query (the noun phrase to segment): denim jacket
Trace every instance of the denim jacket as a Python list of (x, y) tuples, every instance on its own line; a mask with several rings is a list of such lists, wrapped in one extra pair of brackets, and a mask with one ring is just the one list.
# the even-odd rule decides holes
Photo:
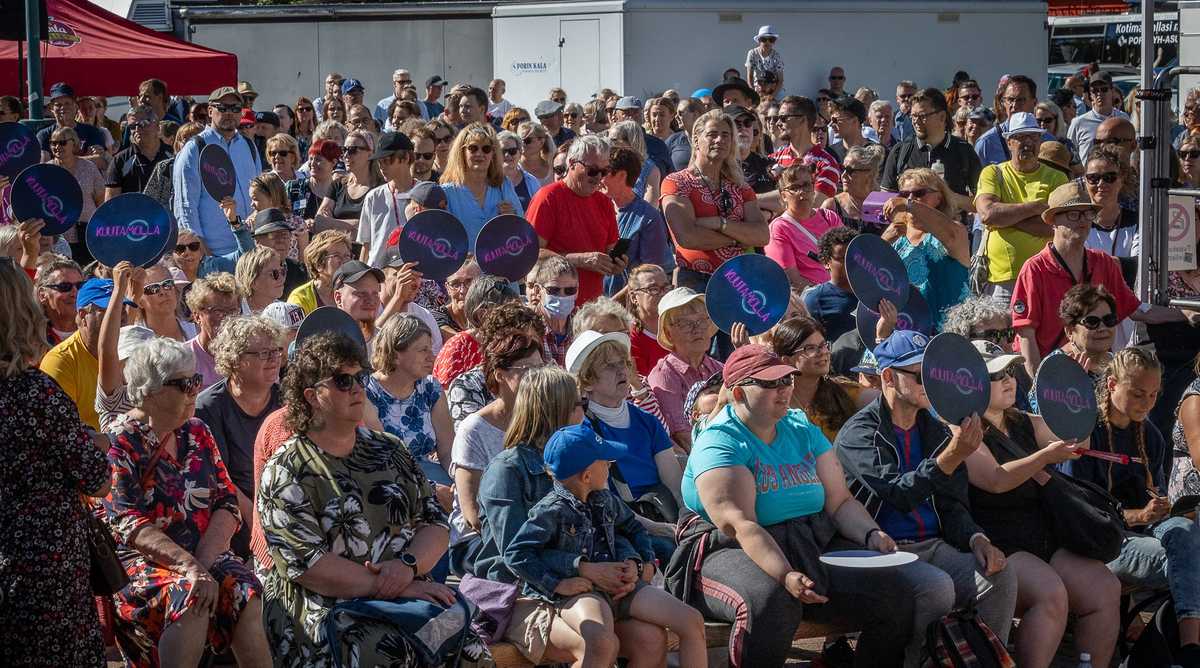
[[(594, 491), (584, 503), (556, 481), (551, 491), (529, 511), (529, 517), (504, 551), (504, 564), (526, 583), (524, 594), (553, 601), (558, 599), (555, 589), (563, 578), (579, 576), (579, 563), (586, 561), (653, 561), (654, 555), (650, 537), (628, 506), (606, 490)], [(570, 568), (562, 569), (563, 564), (570, 564)]]

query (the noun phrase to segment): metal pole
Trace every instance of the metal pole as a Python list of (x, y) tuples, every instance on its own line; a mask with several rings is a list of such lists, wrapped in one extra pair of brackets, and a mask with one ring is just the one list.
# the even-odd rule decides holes
[[(1147, 96), (1140, 100), (1141, 136), (1138, 141), (1141, 148), (1139, 159), (1139, 174), (1140, 208), (1139, 232), (1143, 257), (1138, 264), (1138, 273), (1136, 285), (1139, 297), (1145, 303), (1153, 303), (1159, 283), (1152, 267), (1157, 258), (1166, 258), (1166, 235), (1159, 235), (1153, 222), (1162, 218), (1146, 215), (1157, 210), (1156, 201), (1157, 194), (1152, 186), (1152, 178), (1157, 172), (1155, 168), (1156, 147), (1154, 143), (1158, 134), (1158, 105)], [(1153, 86), (1154, 22), (1154, 3), (1144, 0), (1141, 4), (1141, 90), (1147, 94)], [(1146, 253), (1145, 249), (1153, 249), (1159, 252)]]
[(36, 0), (24, 0), (26, 36), (30, 48), (27, 61), (28, 69), (28, 111), (30, 120), (36, 122), (41, 121), (44, 115), (42, 94), (43, 88), (41, 55), (40, 51), (42, 38), (39, 31), (40, 21), (40, 3)]

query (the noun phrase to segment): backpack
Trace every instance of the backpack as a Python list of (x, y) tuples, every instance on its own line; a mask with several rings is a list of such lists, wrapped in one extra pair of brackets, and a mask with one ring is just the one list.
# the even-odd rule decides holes
[(979, 618), (974, 609), (952, 612), (936, 622), (930, 624), (926, 632), (926, 646), (927, 658), (924, 664), (925, 668), (1015, 668), (1016, 664), (1001, 641)]
[(1168, 597), (1154, 597), (1150, 603), (1151, 607), (1155, 603), (1160, 602), (1149, 623), (1134, 643), (1130, 652), (1121, 665), (1124, 668), (1160, 668), (1178, 663), (1175, 659), (1180, 647), (1177, 620), (1172, 599)]

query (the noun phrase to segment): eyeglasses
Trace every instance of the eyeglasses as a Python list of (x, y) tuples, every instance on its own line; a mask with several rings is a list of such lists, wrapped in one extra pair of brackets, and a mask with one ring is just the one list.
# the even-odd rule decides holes
[(283, 355), (283, 348), (273, 348), (260, 351), (246, 351), (241, 354), (244, 356), (251, 357), (263, 362), (277, 360), (281, 359)]
[(633, 292), (638, 292), (650, 295), (654, 295), (663, 294), (672, 288), (669, 284), (653, 284), (638, 288), (633, 289)]
[(1119, 173), (1115, 171), (1111, 171), (1109, 172), (1085, 174), (1084, 178), (1089, 185), (1095, 186), (1100, 184), (1101, 182), (1109, 184), (1115, 183), (1119, 177)]
[(740, 128), (752, 128), (754, 125), (754, 118), (739, 118), (734, 121), (735, 125)]
[(184, 394), (193, 395), (199, 391), (203, 383), (203, 377), (199, 372), (189, 377), (169, 379), (162, 383), (163, 387), (171, 387), (175, 388)]
[(319, 381), (316, 386), (328, 383), (332, 383), (333, 387), (337, 390), (343, 392), (350, 392), (356, 384), (360, 388), (365, 388), (368, 383), (370, 376), (370, 369), (364, 369), (354, 374), (346, 373), (337, 373), (330, 378), (325, 380)]
[(578, 286), (567, 286), (563, 287), (555, 286), (541, 286), (546, 293), (556, 296), (573, 296), (577, 294), (578, 290)]
[(1036, 120), (1037, 124), (1043, 128), (1048, 127), (1054, 124), (1056, 120), (1056, 118), (1052, 116), (1047, 116), (1043, 117), (1037, 117)]
[(288, 150), (281, 150), (277, 151), (271, 151), (269, 154), (270, 157), (286, 157), (292, 154), (292, 152)]
[(804, 345), (797, 348), (792, 354), (807, 357), (818, 354), (822, 352), (827, 352), (831, 350), (831, 343), (827, 340), (821, 343)]
[(755, 386), (763, 389), (772, 390), (793, 386), (793, 379), (792, 375), (788, 375), (781, 378), (771, 381), (755, 379), (750, 379), (738, 384), (741, 386)]
[(415, 160), (419, 160), (428, 161), (433, 160), (435, 156), (435, 152), (414, 152), (413, 156)]
[(349, 145), (343, 147), (343, 153), (346, 155), (353, 155), (361, 151), (369, 150), (365, 146)]
[(772, 118), (771, 120), (776, 123), (786, 123), (789, 119), (796, 118), (806, 118), (805, 114), (782, 114), (782, 113), (777, 116)]
[(489, 144), (468, 144), (464, 147), (469, 153), (474, 154), (481, 152), (485, 155), (488, 155), (492, 153), (493, 147)]
[(922, 123), (926, 122), (930, 117), (942, 112), (939, 110), (932, 111), (918, 114), (919, 113), (912, 113), (909, 117), (914, 121), (920, 122)]
[(931, 189), (922, 188), (911, 190), (901, 190), (897, 193), (899, 197), (906, 199), (914, 198), (917, 199), (921, 199), (931, 192)]
[(61, 282), (42, 286), (60, 293), (66, 293), (80, 290), (84, 284), (84, 282)]
[(1200, 158), (1200, 150), (1183, 150), (1178, 152), (1180, 157), (1185, 160), (1192, 160)]
[(761, 42), (765, 42), (774, 43), (776, 42), (776, 38), (772, 37), (765, 37), (758, 40)]
[(982, 100), (982, 95), (977, 93), (975, 94), (969, 94), (960, 96), (960, 98), (969, 102), (976, 102)]
[(163, 291), (174, 291), (175, 287), (174, 280), (169, 278), (162, 281), (144, 285), (143, 290), (143, 294), (149, 296), (156, 295)]
[(243, 107), (239, 104), (233, 103), (229, 104), (211, 103), (209, 107), (215, 109), (222, 113), (240, 113)]
[(473, 279), (461, 279), (463, 280), (447, 281), (446, 284), (446, 288), (458, 291), (467, 291), (473, 283)]
[(555, 165), (552, 169), (556, 176), (561, 177), (565, 175), (568, 170), (568, 167), (564, 165)]
[(1092, 143), (1096, 146), (1115, 146), (1119, 147), (1125, 144), (1125, 143), (1133, 141), (1134, 139), (1117, 137), (1111, 137), (1113, 138), (1097, 139)]
[(706, 317), (700, 317), (672, 319), (671, 324), (673, 328), (694, 332), (701, 332), (712, 322)]
[(1001, 381), (1007, 378), (1015, 377), (1015, 369), (1014, 365), (1011, 365), (995, 373), (989, 373), (989, 380), (993, 382)]
[(985, 330), (972, 334), (972, 339), (981, 339), (991, 341), (997, 343), (1011, 343), (1015, 337), (1015, 329), (1011, 327)]
[(912, 377), (913, 377), (917, 385), (923, 385), (923, 379), (920, 371), (909, 370), (897, 367), (889, 367), (898, 372), (903, 373)]
[(786, 192), (803, 192), (812, 189), (814, 185), (812, 180), (794, 183), (783, 189)]
[(199, 309), (199, 311), (215, 317), (228, 317), (236, 315), (240, 313), (240, 308), (236, 307), (232, 308), (222, 308), (215, 306), (206, 306)]
[(1088, 315), (1080, 319), (1077, 324), (1082, 326), (1089, 331), (1093, 331), (1098, 329), (1102, 326), (1109, 328), (1115, 327), (1119, 321), (1118, 317), (1113, 313), (1109, 313), (1103, 316)]
[(521, 149), (515, 148), (507, 148), (503, 149), (503, 154), (508, 157), (512, 157), (518, 155)]
[(436, 145), (448, 144), (452, 143), (453, 139), (453, 135), (447, 135), (443, 136), (435, 136), (434, 140)]
[(186, 251), (191, 252), (198, 252), (201, 248), (202, 242), (196, 241), (183, 244), (178, 244), (175, 246), (174, 253), (181, 254)]
[(832, 81), (837, 81), (844, 80), (846, 76), (840, 75), (831, 75), (827, 78)]
[(70, 140), (51, 140), (48, 144), (52, 147), (57, 147), (64, 146), (72, 142)]
[(1089, 210), (1070, 210), (1056, 213), (1056, 217), (1061, 216), (1071, 223), (1087, 222), (1090, 223), (1097, 219), (1099, 213)]
[(581, 162), (574, 162), (573, 164), (580, 165), (584, 167), (589, 178), (594, 178), (606, 176), (611, 173), (611, 169), (608, 167), (595, 167), (589, 166)]

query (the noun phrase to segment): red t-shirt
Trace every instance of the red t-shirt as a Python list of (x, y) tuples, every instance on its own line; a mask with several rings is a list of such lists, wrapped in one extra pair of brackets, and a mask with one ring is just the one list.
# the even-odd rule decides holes
[[(538, 190), (529, 205), (527, 217), (541, 239), (545, 240), (547, 249), (560, 254), (591, 252), (605, 252), (615, 244), (619, 238), (614, 206), (608, 196), (599, 190), (586, 198), (576, 195), (564, 182), (558, 181)], [(576, 304), (581, 305), (603, 294), (603, 274), (589, 270), (578, 269), (579, 288)]]
[[(738, 186), (727, 180), (721, 181), (721, 191), (727, 195), (731, 206), (723, 213), (714, 193), (693, 169), (689, 168), (670, 175), (662, 181), (661, 196), (675, 195), (686, 197), (692, 205), (696, 218), (725, 216), (730, 225), (743, 223), (745, 205), (756, 201), (756, 195), (749, 185)], [(722, 262), (745, 253), (747, 249), (736, 243), (713, 250), (696, 250), (682, 247), (672, 233), (678, 266), (706, 274), (712, 274)]]
[(635, 363), (637, 371), (641, 376), (648, 376), (658, 361), (669, 353), (658, 341), (658, 339), (635, 325), (630, 332), (631, 355)]
[[(1067, 291), (1076, 284), (1075, 279), (1055, 258), (1048, 246), (1028, 260), (1021, 268), (1013, 292), (1011, 304), (1013, 328), (1033, 327), (1039, 352), (1043, 357), (1066, 341), (1063, 331), (1063, 324), (1058, 314), (1060, 304)], [(1107, 253), (1092, 249), (1085, 249), (1086, 267), (1084, 281), (1092, 285), (1103, 285), (1114, 297), (1117, 305), (1116, 314), (1121, 321), (1128, 317), (1140, 306), (1141, 302), (1124, 281), (1119, 262)]]

